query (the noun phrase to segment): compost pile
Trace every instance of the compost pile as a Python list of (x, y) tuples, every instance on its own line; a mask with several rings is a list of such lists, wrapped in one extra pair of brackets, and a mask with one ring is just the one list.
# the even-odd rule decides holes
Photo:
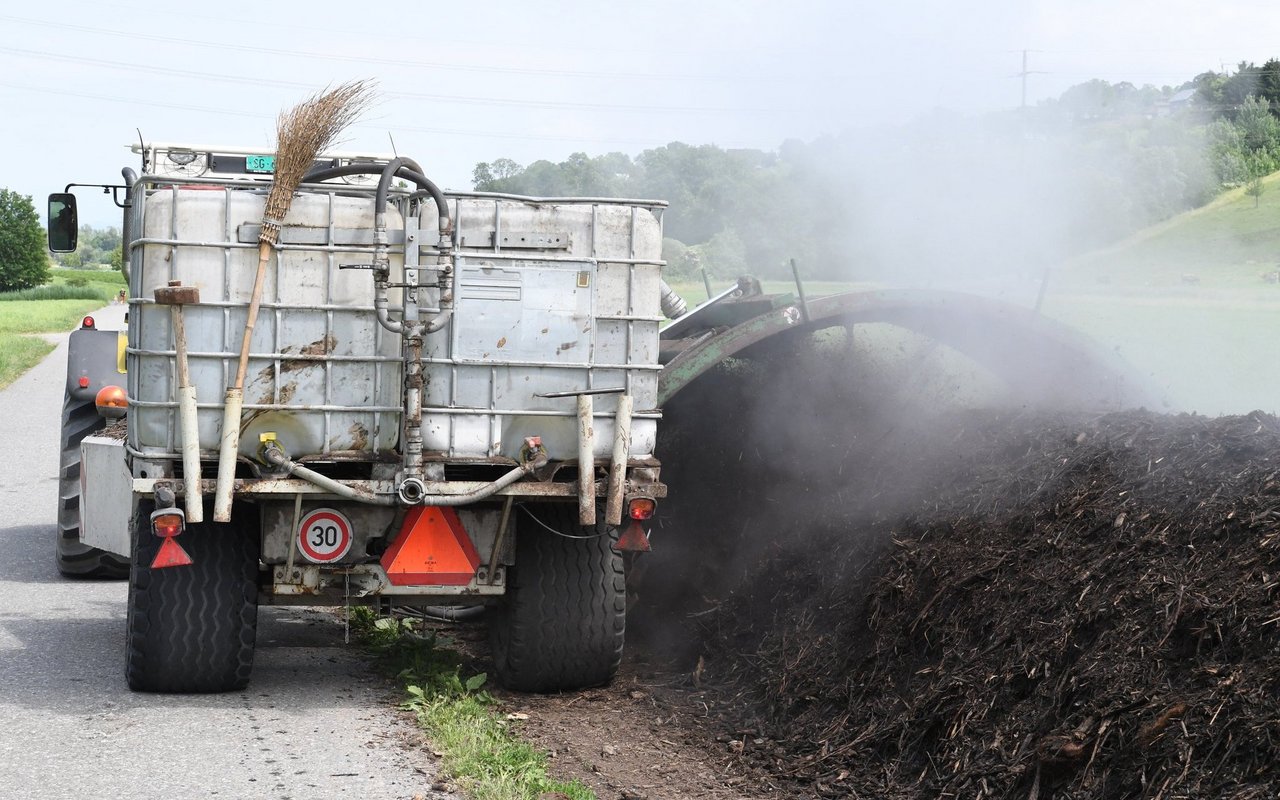
[(786, 782), (794, 796), (1070, 798), (1189, 797), (1273, 798), (1280, 791), (1280, 421), (1262, 413), (1216, 419), (1127, 412), (1098, 417), (1009, 411), (924, 414), (928, 401), (841, 380), (781, 375), (784, 393), (761, 395), (758, 374), (720, 374), (701, 395), (671, 407), (664, 478), (679, 492), (669, 503), (676, 523), (654, 532), (654, 547), (670, 551), (659, 588), (696, 630), (683, 656), (699, 658), (697, 676), (712, 712), (720, 715), (732, 757)]

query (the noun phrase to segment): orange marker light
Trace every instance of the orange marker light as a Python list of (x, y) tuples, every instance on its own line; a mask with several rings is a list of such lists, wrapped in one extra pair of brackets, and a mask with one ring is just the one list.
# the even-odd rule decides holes
[[(95, 405), (100, 408), (104, 407), (111, 408), (127, 408), (127, 397), (123, 388), (117, 386), (109, 385), (99, 390), (95, 398)], [(87, 385), (87, 378), (83, 378), (84, 384), (82, 385)]]

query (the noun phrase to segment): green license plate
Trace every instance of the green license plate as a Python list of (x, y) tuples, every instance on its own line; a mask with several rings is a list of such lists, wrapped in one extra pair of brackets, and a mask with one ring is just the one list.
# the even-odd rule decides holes
[(275, 155), (251, 155), (246, 157), (246, 171), (253, 173), (271, 173), (274, 171), (275, 159)]

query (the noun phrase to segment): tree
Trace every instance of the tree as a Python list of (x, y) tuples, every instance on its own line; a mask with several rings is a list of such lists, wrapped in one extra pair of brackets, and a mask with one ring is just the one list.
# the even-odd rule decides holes
[(523, 167), (513, 160), (506, 158), (499, 158), (492, 162), (482, 162), (476, 165), (473, 171), (473, 185), (476, 191), (508, 191), (504, 183), (516, 177), (523, 171)]
[(36, 287), (50, 280), (49, 263), (44, 233), (30, 197), (5, 189), (0, 189), (0, 291), (9, 291)]
[(1259, 207), (1260, 203), (1260, 199), (1265, 190), (1261, 175), (1254, 175), (1247, 183), (1245, 189), (1246, 194), (1254, 198), (1255, 202), (1255, 208)]

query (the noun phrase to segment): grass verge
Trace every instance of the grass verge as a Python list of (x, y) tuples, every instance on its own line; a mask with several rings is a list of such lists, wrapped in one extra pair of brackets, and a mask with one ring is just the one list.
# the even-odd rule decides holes
[(97, 302), (102, 302), (110, 299), (112, 293), (103, 286), (52, 284), (44, 286), (28, 289), (4, 292), (0, 292), (0, 302), (11, 301), (34, 301), (76, 299), (93, 300)]
[(352, 625), (363, 644), (376, 654), (381, 664), (394, 674), (404, 687), (407, 697), (401, 707), (414, 712), (418, 721), (440, 755), (442, 772), (472, 800), (535, 800), (544, 793), (558, 792), (574, 800), (596, 800), (596, 794), (577, 781), (566, 783), (548, 777), (546, 756), (515, 736), (508, 720), (501, 715), (492, 696), (483, 689), (487, 677), (483, 673), (463, 678), (461, 658), (438, 635), (423, 632), (415, 621), (397, 617), (380, 617), (364, 607), (353, 609)]
[(92, 298), (73, 299), (27, 300), (12, 302), (0, 302), (0, 389), (8, 385), (40, 361), (54, 349), (54, 345), (30, 334), (69, 331), (76, 327), (85, 314), (103, 306), (105, 300), (96, 293)]
[(6, 303), (0, 303), (0, 334), (13, 334), (59, 332), (69, 331), (75, 328), (85, 314), (105, 305), (101, 299), (62, 299)]
[(10, 334), (0, 334), (0, 387), (7, 386), (46, 356), (54, 349), (54, 345), (40, 338)]

